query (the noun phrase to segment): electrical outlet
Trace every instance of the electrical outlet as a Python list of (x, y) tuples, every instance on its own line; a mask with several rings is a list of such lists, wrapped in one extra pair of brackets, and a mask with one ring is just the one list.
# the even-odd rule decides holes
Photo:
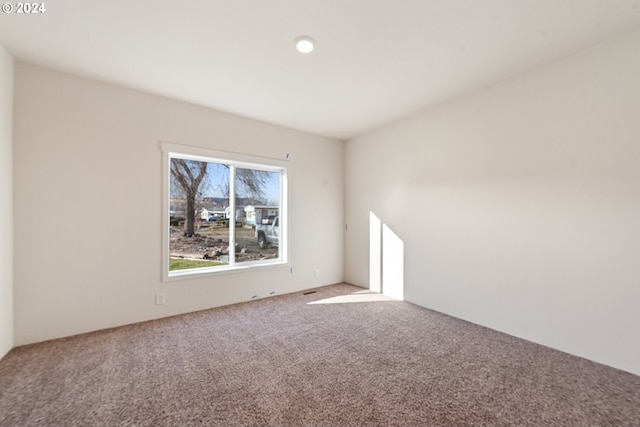
[(320, 276), (320, 271), (319, 269), (315, 269), (314, 273), (314, 277), (317, 278)]
[(155, 295), (155, 303), (156, 305), (160, 305), (165, 304), (165, 293), (158, 293), (156, 294)]

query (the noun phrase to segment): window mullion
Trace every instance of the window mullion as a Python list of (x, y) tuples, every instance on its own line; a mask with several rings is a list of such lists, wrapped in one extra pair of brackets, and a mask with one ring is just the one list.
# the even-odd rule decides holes
[(236, 234), (235, 235), (236, 197), (236, 190), (235, 185), (236, 179), (236, 166), (230, 165), (230, 170), (229, 177), (230, 181), (229, 186), (229, 216), (228, 220), (229, 230), (229, 265), (235, 265), (235, 260)]

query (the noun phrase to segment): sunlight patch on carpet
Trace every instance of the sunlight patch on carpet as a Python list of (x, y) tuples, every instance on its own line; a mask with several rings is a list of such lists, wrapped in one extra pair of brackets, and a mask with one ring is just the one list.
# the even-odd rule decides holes
[(327, 304), (350, 303), (371, 302), (394, 301), (398, 301), (397, 299), (381, 294), (367, 290), (363, 290), (346, 295), (342, 295), (328, 298), (307, 303), (310, 304)]

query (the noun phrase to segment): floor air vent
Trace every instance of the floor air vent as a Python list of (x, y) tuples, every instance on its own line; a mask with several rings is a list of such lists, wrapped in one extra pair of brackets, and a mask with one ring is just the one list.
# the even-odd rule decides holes
[(316, 291), (314, 290), (311, 291), (303, 292), (303, 295), (307, 295), (316, 293)]

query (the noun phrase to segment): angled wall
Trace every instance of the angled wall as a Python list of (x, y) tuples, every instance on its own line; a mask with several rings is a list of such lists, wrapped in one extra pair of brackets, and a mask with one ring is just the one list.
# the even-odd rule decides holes
[(421, 113), (346, 143), (346, 156), (346, 281), (369, 287), (370, 217), (371, 212), (403, 242), (404, 297), (408, 301), (640, 375), (640, 342), (637, 330), (640, 321), (640, 146), (640, 32), (635, 32), (529, 73)]

